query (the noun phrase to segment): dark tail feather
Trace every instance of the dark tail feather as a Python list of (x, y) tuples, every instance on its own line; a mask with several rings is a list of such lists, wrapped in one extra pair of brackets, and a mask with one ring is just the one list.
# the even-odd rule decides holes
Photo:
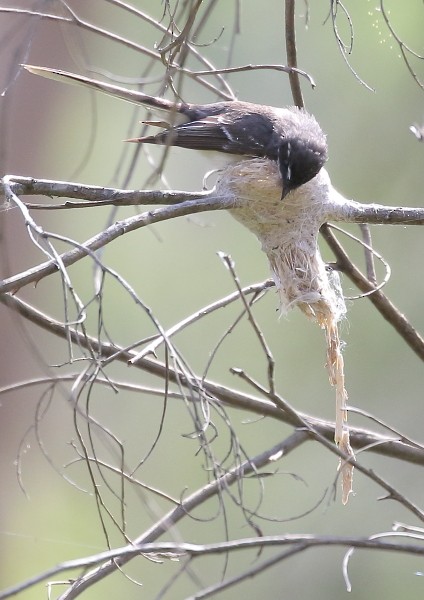
[(60, 70), (30, 65), (21, 65), (31, 73), (50, 79), (91, 89), (97, 90), (110, 96), (119, 98), (134, 104), (141, 104), (155, 109), (178, 112), (179, 110), (179, 105), (165, 99), (147, 95), (141, 92), (129, 90), (123, 87), (103, 82), (79, 75)]

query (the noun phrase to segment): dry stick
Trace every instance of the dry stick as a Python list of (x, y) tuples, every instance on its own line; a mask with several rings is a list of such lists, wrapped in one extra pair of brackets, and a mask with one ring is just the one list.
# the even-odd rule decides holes
[(298, 543), (293, 543), (292, 547), (288, 548), (266, 560), (257, 563), (241, 573), (223, 580), (216, 584), (213, 584), (189, 597), (185, 600), (199, 600), (207, 598), (214, 597), (222, 591), (239, 584), (245, 580), (255, 577), (256, 575), (264, 573), (267, 569), (282, 561), (302, 552), (308, 548), (308, 544), (305, 542), (300, 542)]
[[(163, 543), (152, 544), (154, 540), (183, 518), (193, 509), (220, 491), (223, 487), (230, 486), (240, 478), (256, 471), (270, 461), (278, 453), (286, 455), (303, 443), (307, 437), (305, 432), (297, 431), (275, 447), (231, 470), (223, 476), (193, 493), (140, 536), (127, 546), (83, 559), (68, 561), (26, 581), (0, 593), (0, 599), (3, 600), (48, 578), (61, 571), (78, 568), (83, 568), (103, 562), (101, 566), (95, 566), (93, 570), (70, 582), (70, 588), (60, 596), (61, 600), (69, 600), (78, 596), (89, 587), (106, 577), (141, 553), (165, 553), (186, 554), (225, 553), (232, 549), (238, 549), (270, 545), (293, 544), (303, 544), (307, 547), (318, 545), (337, 545), (384, 549), (421, 555), (424, 551), (421, 545), (401, 545), (393, 543), (382, 543), (378, 540), (363, 538), (342, 538), (323, 536), (318, 537), (310, 535), (269, 536), (237, 540), (202, 546), (189, 544)], [(423, 539), (419, 535), (410, 535), (415, 539)]]
[(269, 390), (270, 394), (275, 394), (275, 362), (270, 349), (259, 326), (253, 316), (252, 312), (244, 294), (239, 280), (235, 270), (235, 266), (231, 257), (223, 253), (219, 253), (221, 258), (231, 273), (233, 280), (238, 290), (239, 295), (248, 319), (250, 323), (262, 349), (262, 351), (266, 358)]
[[(354, 36), (353, 25), (352, 20), (345, 6), (339, 1), (332, 0), (331, 4), (330, 15), (331, 15), (333, 31), (342, 57), (348, 68), (358, 82), (370, 91), (374, 92), (375, 90), (366, 83), (353, 68), (348, 58), (352, 52)], [(347, 25), (349, 30), (350, 36), (349, 44), (345, 44), (343, 41), (337, 25), (337, 14), (339, 8), (341, 10), (347, 21)]]
[[(301, 428), (331, 451), (346, 460), (347, 457), (328, 441), (331, 435), (324, 437), (320, 432), (320, 421), (305, 416), (295, 411), (281, 398), (275, 396), (271, 398), (274, 403), (273, 408), (279, 407), (274, 416)], [(208, 381), (201, 383), (203, 390), (209, 393), (219, 400), (226, 402), (233, 406), (251, 409), (246, 399), (253, 403), (254, 410), (260, 414), (266, 415), (271, 403), (258, 401)], [(19, 313), (28, 318), (29, 313), (32, 317), (31, 320), (38, 323), (46, 329), (63, 337), (65, 329), (63, 325), (49, 319), (31, 307), (16, 298), (5, 296), (0, 296), (0, 300), (6, 301), (7, 305), (19, 308)], [(387, 497), (398, 501), (420, 519), (424, 521), (424, 516), (421, 511), (394, 488), (374, 473), (357, 463), (358, 469), (387, 491)], [(107, 356), (112, 353), (116, 355), (116, 347), (109, 344), (100, 344), (96, 341), (71, 329), (71, 339), (84, 346), (88, 344), (94, 348), (97, 343), (103, 356)], [(182, 380), (181, 375), (163, 365), (144, 360), (151, 368), (142, 367), (146, 370), (162, 377), (167, 377), (170, 381)], [(375, 448), (380, 447), (376, 444), (391, 443), (390, 439), (370, 434), (368, 436)], [(192, 390), (196, 385), (194, 381), (185, 380), (184, 384)], [(122, 350), (121, 360), (131, 354)], [(237, 404), (234, 399), (240, 400), (241, 395), (241, 403)], [(403, 448), (405, 444), (400, 444), (399, 449)], [(417, 453), (423, 459), (422, 453)], [(331, 427), (330, 432), (335, 431)]]
[(199, 10), (203, 0), (195, 0), (195, 4), (191, 8), (187, 19), (181, 32), (170, 42), (166, 46), (158, 48), (158, 52), (163, 56), (172, 49), (176, 48), (179, 50), (182, 45), (186, 45), (190, 31), (193, 25), (197, 15), (198, 10)]
[[(98, 35), (103, 36), (136, 51), (140, 52), (159, 61), (161, 60), (161, 56), (159, 52), (147, 48), (130, 40), (113, 33), (110, 30), (97, 27), (77, 16), (77, 14), (67, 6), (68, 11), (72, 16), (72, 24), (76, 24), (80, 28), (85, 29)], [(226, 99), (233, 99), (230, 95), (225, 93), (217, 88), (212, 84), (199, 78), (196, 78), (198, 83), (200, 83), (215, 93)], [(191, 76), (189, 69), (184, 69), (177, 65), (171, 64), (170, 67)]]

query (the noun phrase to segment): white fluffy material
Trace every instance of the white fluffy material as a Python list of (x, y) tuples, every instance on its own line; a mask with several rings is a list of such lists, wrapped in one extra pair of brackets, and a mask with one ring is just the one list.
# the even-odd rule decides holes
[(315, 178), (292, 192), (281, 201), (281, 180), (276, 162), (265, 159), (251, 159), (229, 166), (221, 173), (216, 190), (221, 196), (233, 195), (243, 205), (230, 211), (233, 216), (257, 236), (269, 260), (274, 279), (279, 292), (282, 313), (286, 313), (290, 308), (297, 306), (311, 318), (318, 321), (321, 325), (329, 311), (337, 323), (346, 311), (341, 291), (338, 274), (327, 270), (320, 254), (317, 242), (319, 227), (335, 213), (339, 212), (342, 199), (332, 187), (327, 173), (323, 168)]

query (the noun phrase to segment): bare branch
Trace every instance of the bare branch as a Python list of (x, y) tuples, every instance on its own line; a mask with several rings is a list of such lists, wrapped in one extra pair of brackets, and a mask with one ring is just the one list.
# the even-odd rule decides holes
[[(74, 182), (65, 182), (9, 175), (7, 181), (13, 183), (13, 190), (18, 195), (44, 195), (48, 197), (63, 197), (89, 201), (90, 203), (85, 202), (69, 203), (61, 205), (29, 204), (28, 208), (45, 210), (69, 208), (87, 208), (99, 205), (129, 206), (140, 205), (172, 205), (187, 201), (209, 199), (213, 197), (213, 191), (191, 192), (171, 190), (125, 190), (121, 189), (87, 185)], [(2, 179), (0, 185), (0, 196), (5, 196), (5, 187)]]

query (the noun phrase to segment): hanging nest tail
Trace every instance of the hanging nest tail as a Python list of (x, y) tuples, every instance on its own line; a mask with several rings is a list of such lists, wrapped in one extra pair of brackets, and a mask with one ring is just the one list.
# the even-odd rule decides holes
[[(275, 283), (279, 293), (281, 313), (286, 314), (288, 310), (296, 306), (325, 331), (327, 348), (327, 367), (330, 381), (336, 390), (336, 418), (335, 441), (348, 455), (353, 456), (349, 441), (345, 410), (347, 397), (344, 382), (344, 367), (337, 325), (346, 312), (338, 273), (328, 269), (321, 257), (318, 246), (319, 227), (328, 220), (341, 218), (345, 201), (333, 188), (327, 173), (324, 168), (310, 181), (294, 190), (281, 200), (281, 178), (276, 163), (264, 158), (256, 158), (231, 165), (222, 171), (215, 190), (222, 196), (233, 196), (241, 207), (230, 210), (232, 216), (255, 234), (268, 258)], [(352, 465), (346, 464), (342, 467), (343, 502), (346, 503), (351, 489)]]

